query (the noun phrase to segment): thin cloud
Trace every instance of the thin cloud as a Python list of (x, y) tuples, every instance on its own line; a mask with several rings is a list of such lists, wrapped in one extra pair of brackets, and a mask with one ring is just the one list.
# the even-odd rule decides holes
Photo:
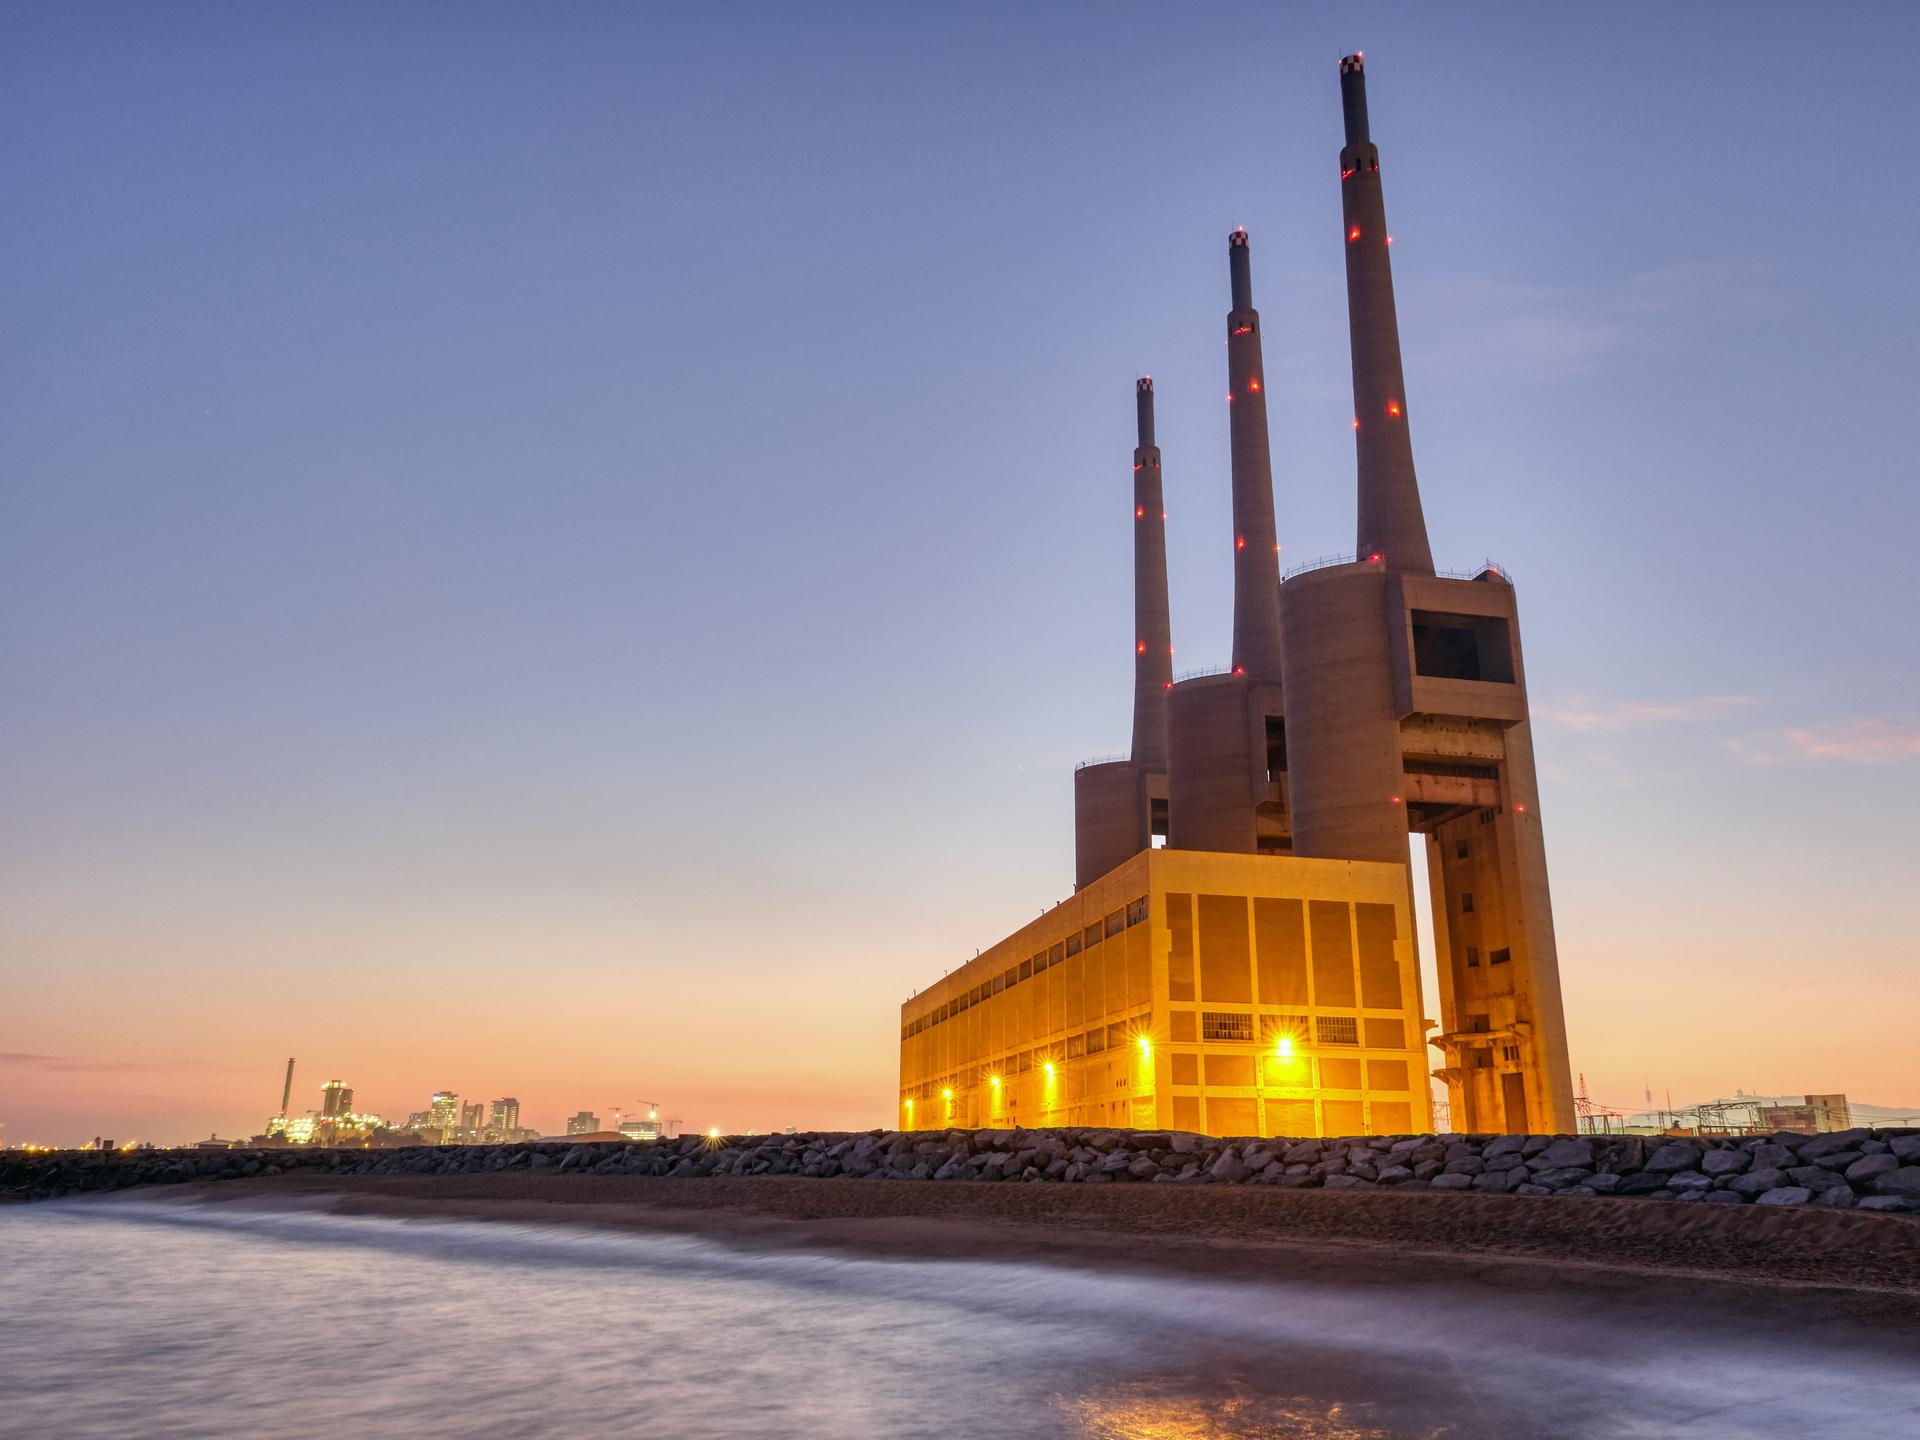
[(1565, 705), (1534, 706), (1533, 717), (1550, 725), (1584, 734), (1621, 731), (1662, 725), (1702, 723), (1721, 717), (1730, 711), (1756, 703), (1753, 697), (1733, 695), (1695, 697), (1670, 701), (1639, 701), (1571, 702)]
[(1883, 764), (1920, 759), (1920, 724), (1872, 720), (1833, 724), (1810, 728), (1787, 728), (1773, 741), (1754, 742), (1735, 738), (1725, 742), (1729, 755), (1745, 764), (1776, 765), (1799, 761), (1835, 760), (1855, 764)]
[(1516, 373), (1535, 379), (1561, 380), (1588, 374), (1617, 358), (1698, 331), (1700, 316), (1751, 304), (1772, 287), (1772, 265), (1759, 259), (1730, 258), (1665, 265), (1603, 286), (1567, 287), (1484, 274), (1453, 277), (1416, 312), (1405, 306), (1420, 329), (1440, 338), (1438, 351), (1428, 344), (1429, 359), (1448, 366)]
[(23, 1052), (0, 1052), (0, 1068), (26, 1069), (65, 1074), (180, 1072), (213, 1073), (237, 1073), (240, 1067), (210, 1064), (193, 1060), (117, 1061), (57, 1056)]

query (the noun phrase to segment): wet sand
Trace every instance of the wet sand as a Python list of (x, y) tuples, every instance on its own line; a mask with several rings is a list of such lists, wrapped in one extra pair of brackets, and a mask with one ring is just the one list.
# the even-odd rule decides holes
[(585, 1225), (695, 1234), (740, 1250), (835, 1250), (879, 1257), (1015, 1261), (1175, 1272), (1192, 1278), (1488, 1288), (1756, 1321), (1763, 1316), (1893, 1327), (1911, 1344), (1920, 1331), (1920, 1224), (1910, 1219), (1842, 1211), (1684, 1205), (1656, 1201), (1214, 1187), (1028, 1185), (727, 1177), (688, 1180), (511, 1172), (473, 1175), (331, 1176), (306, 1173), (102, 1197), (100, 1202), (172, 1200), (324, 1209), (339, 1214)]

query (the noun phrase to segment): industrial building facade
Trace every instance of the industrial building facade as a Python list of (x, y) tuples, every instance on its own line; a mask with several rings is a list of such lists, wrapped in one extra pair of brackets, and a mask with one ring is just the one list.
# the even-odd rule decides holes
[(1278, 865), (1263, 857), (1145, 849), (915, 998), (903, 1011), (901, 1124), (907, 1128), (1087, 1125), (1177, 1128), (1223, 1134), (1405, 1133), (1428, 1126), (1425, 1041), (1404, 866), (1304, 859)]
[[(1362, 59), (1339, 62), (1346, 142), (1339, 154), (1357, 454), (1357, 541), (1354, 555), (1281, 577), (1259, 312), (1253, 307), (1251, 247), (1244, 229), (1228, 237), (1230, 300), (1226, 327), (1235, 585), (1231, 667), (1212, 675), (1172, 676), (1161, 451), (1155, 441), (1153, 380), (1138, 381), (1132, 494), (1135, 587), (1133, 744), (1129, 759), (1082, 766), (1075, 774), (1076, 895), (902, 1008), (901, 1120), (905, 1125), (1138, 1124), (1264, 1135), (1400, 1133), (1429, 1123), (1428, 1074), (1445, 1082), (1457, 1131), (1571, 1132), (1574, 1112), (1514, 586), (1497, 566), (1451, 576), (1435, 571), (1414, 468), (1378, 152), (1371, 140)], [(1439, 1034), (1427, 1039), (1410, 914), (1409, 836), (1425, 846), (1437, 953)]]

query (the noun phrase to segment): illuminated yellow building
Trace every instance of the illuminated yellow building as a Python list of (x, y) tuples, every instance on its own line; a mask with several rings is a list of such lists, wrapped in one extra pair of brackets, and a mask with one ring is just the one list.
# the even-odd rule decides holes
[(1410, 1134), (1430, 1128), (1426, 1049), (1406, 866), (1384, 863), (1153, 849), (1140, 852), (902, 1006), (900, 1124), (907, 1129), (1111, 1126), (1192, 1130), (1221, 1135)]

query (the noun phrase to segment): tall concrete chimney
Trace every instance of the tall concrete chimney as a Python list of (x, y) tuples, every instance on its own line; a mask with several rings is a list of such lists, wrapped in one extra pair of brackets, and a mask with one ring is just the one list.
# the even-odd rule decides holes
[(293, 1080), (295, 1061), (291, 1056), (288, 1061), (283, 1088), (283, 1094), (279, 1114), (283, 1119), (287, 1114), (290, 1102), (291, 1088)]
[(1134, 586), (1136, 645), (1136, 678), (1131, 759), (1140, 772), (1164, 772), (1167, 765), (1167, 692), (1172, 684), (1171, 647), (1161, 459), (1155, 440), (1153, 380), (1145, 375), (1137, 381), (1137, 446), (1133, 455), (1135, 515)]
[(1389, 571), (1431, 575), (1433, 566), (1413, 461), (1377, 146), (1370, 139), (1362, 55), (1355, 53), (1339, 61), (1346, 143), (1340, 154), (1358, 473), (1357, 554), (1362, 561), (1378, 557)]
[(1232, 494), (1235, 556), (1234, 628), (1232, 654), (1233, 672), (1253, 680), (1280, 680), (1281, 639), (1276, 529), (1259, 316), (1252, 303), (1248, 235), (1238, 228), (1228, 237), (1232, 304), (1228, 319), (1228, 340)]

